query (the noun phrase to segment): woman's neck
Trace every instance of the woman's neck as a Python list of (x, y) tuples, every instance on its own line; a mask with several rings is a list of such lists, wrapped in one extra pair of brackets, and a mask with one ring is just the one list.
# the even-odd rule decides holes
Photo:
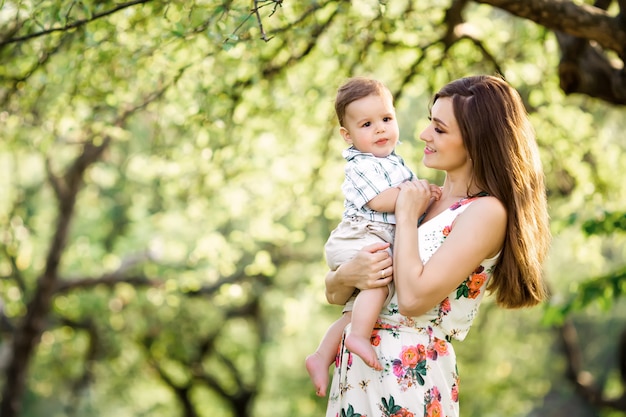
[(456, 198), (460, 199), (479, 193), (481, 190), (465, 181), (457, 182), (449, 181), (447, 178), (442, 188), (442, 198)]
[(458, 199), (474, 195), (482, 191), (474, 182), (473, 164), (468, 155), (468, 158), (461, 164), (445, 170), (445, 177), (442, 189), (442, 197), (454, 198)]

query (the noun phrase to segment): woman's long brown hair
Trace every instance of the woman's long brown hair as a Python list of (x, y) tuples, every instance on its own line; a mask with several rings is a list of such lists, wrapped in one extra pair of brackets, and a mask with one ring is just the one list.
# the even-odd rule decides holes
[(492, 76), (482, 75), (463, 78), (449, 83), (436, 94), (433, 102), (442, 97), (451, 97), (453, 104), (453, 110), (459, 126), (464, 143), (473, 162), (473, 181), (480, 189), (499, 199), (506, 206), (508, 221), (504, 245), (488, 289), (494, 293), (498, 304), (509, 309), (535, 305), (547, 298), (547, 291), (543, 275), (543, 263), (547, 255), (551, 239), (543, 172), (534, 133), (522, 101), (517, 91), (502, 79)]

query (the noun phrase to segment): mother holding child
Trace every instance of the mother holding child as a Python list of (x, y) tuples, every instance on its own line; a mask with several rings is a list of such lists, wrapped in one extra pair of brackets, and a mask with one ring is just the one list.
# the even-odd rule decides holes
[[(541, 270), (551, 242), (543, 173), (533, 130), (519, 94), (504, 80), (494, 76), (480, 75), (458, 79), (446, 85), (434, 96), (430, 109), (430, 123), (419, 136), (425, 144), (423, 162), (426, 167), (446, 172), (443, 187), (434, 187), (425, 180), (412, 179), (396, 184), (394, 254), (389, 254), (390, 242), (367, 244), (326, 276), (326, 297), (331, 304), (345, 304), (357, 290), (390, 289), (389, 298), (378, 311), (370, 340), (374, 358), (368, 356), (369, 346), (364, 354), (353, 354), (345, 345), (354, 323), (346, 325), (338, 350), (328, 401), (327, 417), (348, 416), (434, 416), (459, 417), (459, 380), (452, 340), (462, 341), (467, 335), (485, 293), (493, 293), (497, 304), (505, 308), (531, 307), (548, 297)], [(325, 394), (327, 379), (310, 366), (310, 356), (306, 364), (320, 395)]]

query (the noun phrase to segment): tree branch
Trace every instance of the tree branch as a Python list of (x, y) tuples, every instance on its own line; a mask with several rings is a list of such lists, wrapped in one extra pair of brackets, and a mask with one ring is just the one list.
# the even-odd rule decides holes
[(162, 283), (158, 281), (150, 279), (142, 275), (130, 275), (111, 273), (113, 274), (106, 274), (100, 277), (92, 278), (83, 278), (64, 282), (57, 285), (55, 293), (66, 293), (78, 289), (86, 289), (95, 287), (99, 285), (103, 285), (108, 287), (112, 287), (120, 283), (126, 283), (135, 286), (142, 286), (157, 287), (162, 285)]
[[(27, 369), (32, 355), (45, 328), (45, 319), (51, 307), (53, 297), (58, 288), (58, 268), (65, 248), (77, 198), (83, 183), (85, 171), (100, 158), (112, 140), (110, 136), (99, 139), (96, 134), (91, 133), (92, 137), (84, 144), (82, 153), (78, 156), (62, 178), (55, 178), (53, 185), (57, 194), (58, 213), (55, 231), (51, 241), (43, 273), (38, 279), (33, 298), (27, 303), (27, 312), (20, 325), (16, 329), (12, 345), (11, 359), (6, 374), (6, 383), (3, 389), (0, 406), (0, 414), (4, 417), (17, 417), (21, 409), (21, 402), (26, 383)], [(131, 115), (161, 97), (170, 85), (175, 83), (185, 70), (183, 67), (176, 76), (160, 89), (148, 95), (139, 103), (121, 111), (113, 124), (121, 127)], [(119, 275), (101, 277), (104, 283), (122, 279)]]
[[(149, 362), (157, 372), (164, 383), (170, 387), (182, 405), (184, 410), (182, 415), (186, 417), (198, 417), (189, 395), (192, 387), (191, 381), (183, 385), (177, 384), (159, 364), (159, 362), (153, 357), (149, 355)], [(149, 346), (146, 344), (146, 351), (149, 352)]]
[(62, 199), (57, 201), (59, 207), (56, 228), (46, 260), (43, 274), (39, 277), (34, 295), (27, 306), (27, 312), (21, 324), (16, 330), (12, 350), (12, 359), (7, 370), (7, 381), (5, 385), (0, 406), (0, 414), (4, 417), (18, 417), (21, 407), (21, 402), (26, 380), (26, 371), (31, 356), (45, 327), (45, 319), (51, 305), (52, 298), (58, 279), (58, 268), (66, 243), (78, 193), (82, 183), (83, 175), (88, 166), (97, 160), (109, 143), (109, 139), (105, 139), (100, 145), (95, 145), (91, 142), (84, 145), (83, 151), (68, 171), (64, 179), (66, 188)]
[[(590, 404), (597, 407), (601, 407), (610, 408), (615, 410), (626, 411), (626, 390), (623, 389), (621, 396), (614, 398), (605, 398), (601, 390), (597, 387), (591, 374), (583, 369), (583, 360), (578, 337), (576, 329), (571, 320), (567, 320), (559, 330), (559, 335), (562, 343), (562, 347), (566, 360), (566, 368), (565, 377), (573, 383), (578, 394)], [(625, 357), (624, 349), (626, 349), (626, 333), (624, 333), (620, 347), (620, 357)]]
[(617, 0), (617, 1), (619, 8), (619, 12), (617, 18), (619, 22), (619, 23), (624, 30), (626, 30), (626, 0)]
[(571, 1), (559, 0), (473, 0), (479, 3), (488, 4), (506, 11), (516, 16), (531, 20), (552, 30), (566, 33), (573, 36), (596, 42), (605, 49), (615, 51), (624, 61), (626, 58), (626, 30), (618, 18), (609, 16), (607, 12), (600, 8), (584, 4), (577, 4)]
[(147, 3), (153, 0), (134, 0), (125, 3), (121, 3), (112, 9), (93, 15), (91, 18), (78, 20), (60, 27), (46, 29), (41, 31), (18, 37), (9, 37), (0, 41), (0, 48), (10, 44), (26, 41), (53, 33), (66, 31), (77, 28), (104, 17), (108, 16), (126, 8), (140, 4)]
[(87, 390), (94, 379), (93, 370), (94, 363), (99, 354), (100, 342), (100, 337), (95, 324), (89, 317), (79, 322), (65, 318), (61, 318), (61, 323), (75, 329), (82, 329), (87, 333), (89, 342), (85, 355), (83, 368), (83, 372), (80, 377), (73, 381), (71, 393), (72, 400), (68, 402), (65, 408), (68, 416), (74, 415), (79, 405), (81, 394)]
[(565, 94), (579, 93), (602, 99), (610, 103), (619, 104), (626, 104), (626, 74), (622, 68), (616, 67), (600, 49), (585, 39), (574, 37), (556, 30), (555, 34), (561, 50), (561, 57), (558, 68), (561, 88)]
[[(620, 14), (614, 18), (606, 12), (613, 0), (597, 0), (593, 6), (584, 4), (578, 5), (571, 1), (557, 0), (529, 0), (525, 1), (501, 0), (474, 0), (479, 3), (488, 4), (509, 12), (516, 16), (530, 20), (554, 31), (562, 53), (558, 69), (561, 88), (565, 94), (579, 93), (598, 98), (613, 104), (626, 104), (626, 72), (623, 67), (626, 56), (626, 27), (624, 23), (623, 6), (626, 0), (619, 0)], [(606, 55), (605, 50), (615, 51), (621, 59), (621, 63), (615, 63)]]

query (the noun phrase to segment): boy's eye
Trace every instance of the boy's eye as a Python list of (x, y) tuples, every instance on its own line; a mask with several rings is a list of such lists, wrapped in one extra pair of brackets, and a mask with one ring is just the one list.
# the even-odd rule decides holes
[(371, 124), (371, 122), (365, 122), (363, 125), (363, 127), (369, 127)]
[(385, 122), (388, 122), (392, 120), (392, 118), (390, 117), (386, 117), (382, 120)]

